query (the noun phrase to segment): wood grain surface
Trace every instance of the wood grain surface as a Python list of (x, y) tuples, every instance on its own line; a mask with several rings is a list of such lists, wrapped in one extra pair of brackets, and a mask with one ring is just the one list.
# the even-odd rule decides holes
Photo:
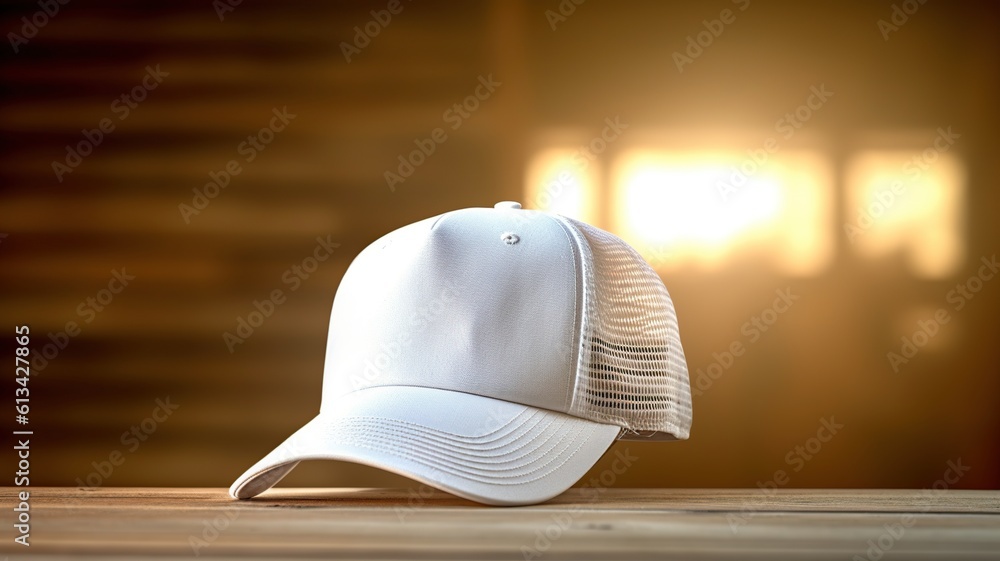
[[(232, 501), (223, 489), (79, 488), (32, 488), (30, 549), (14, 543), (11, 535), (0, 544), (0, 552), (14, 559), (109, 558), (132, 559), (241, 558), (492, 559), (876, 559), (1000, 559), (1000, 491), (835, 490), (780, 490), (767, 494), (760, 490), (574, 489), (542, 505), (513, 508), (485, 507), (426, 487), (407, 489), (275, 489), (252, 501)], [(0, 491), (9, 520), (17, 489), (7, 487)]]

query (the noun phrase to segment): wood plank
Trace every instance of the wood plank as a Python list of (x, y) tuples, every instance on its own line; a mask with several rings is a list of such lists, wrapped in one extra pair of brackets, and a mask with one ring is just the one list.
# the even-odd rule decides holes
[[(483, 506), (423, 487), (416, 489), (277, 489), (251, 501), (231, 501), (222, 489), (64, 488), (32, 488), (32, 552), (54, 560), (61, 555), (122, 556), (154, 555), (165, 559), (242, 557), (291, 558), (322, 556), (417, 559), (581, 558), (822, 559), (865, 557), (869, 539), (888, 544), (892, 559), (995, 559), (1000, 548), (1000, 491), (838, 490), (778, 490), (764, 502), (760, 490), (638, 489), (572, 490), (547, 503), (530, 507), (498, 508)], [(0, 489), (5, 504), (12, 504), (16, 488)], [(904, 529), (892, 538), (885, 526)], [(17, 552), (8, 540), (0, 551)]]

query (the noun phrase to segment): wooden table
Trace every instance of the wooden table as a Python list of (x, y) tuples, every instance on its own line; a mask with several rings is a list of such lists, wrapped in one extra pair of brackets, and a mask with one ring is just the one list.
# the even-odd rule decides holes
[(274, 489), (251, 501), (232, 501), (222, 489), (78, 488), (31, 488), (29, 548), (16, 544), (10, 528), (17, 489), (2, 488), (4, 537), (0, 553), (18, 559), (30, 554), (33, 559), (88, 558), (161, 559), (220, 558), (282, 559), (316, 557), (435, 559), (841, 559), (1000, 559), (1000, 491), (779, 490), (768, 493), (758, 490), (609, 489), (599, 492), (575, 489), (543, 505), (514, 508), (485, 507), (424, 487), (408, 490), (339, 489)]

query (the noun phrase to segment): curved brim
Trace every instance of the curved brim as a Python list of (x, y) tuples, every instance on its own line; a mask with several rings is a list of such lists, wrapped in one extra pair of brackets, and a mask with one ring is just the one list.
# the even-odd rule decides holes
[(348, 394), (327, 405), (324, 411), (239, 477), (229, 490), (234, 498), (249, 499), (272, 487), (302, 460), (327, 459), (355, 462), (394, 472), (468, 499), (492, 505), (518, 505), (538, 503), (562, 493), (583, 476), (611, 446), (621, 429), (565, 414), (465, 393), (427, 388), (394, 386), (368, 388)]

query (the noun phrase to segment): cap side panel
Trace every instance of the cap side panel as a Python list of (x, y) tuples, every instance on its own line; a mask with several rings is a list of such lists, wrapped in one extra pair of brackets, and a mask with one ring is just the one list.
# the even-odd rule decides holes
[(572, 413), (600, 422), (610, 422), (636, 433), (647, 431), (667, 433), (674, 438), (687, 438), (691, 422), (691, 400), (688, 373), (672, 301), (662, 281), (637, 252), (616, 236), (572, 219), (566, 219), (578, 232), (585, 245), (584, 256), (585, 308), (582, 325), (580, 362)]

